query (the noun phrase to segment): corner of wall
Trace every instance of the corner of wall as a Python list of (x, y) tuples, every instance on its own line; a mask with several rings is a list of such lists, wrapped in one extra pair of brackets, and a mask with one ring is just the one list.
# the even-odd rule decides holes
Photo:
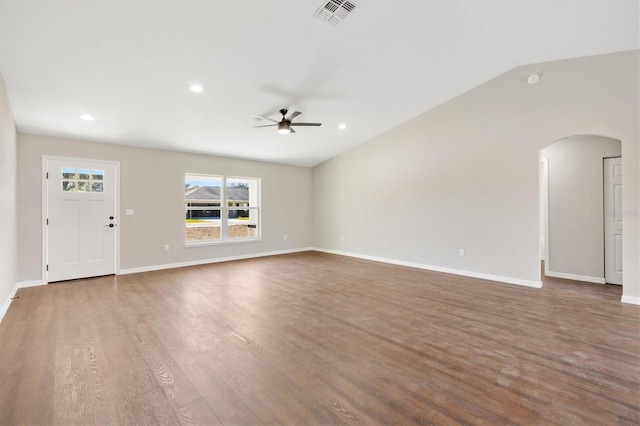
[(0, 75), (0, 192), (2, 196), (0, 200), (0, 303), (2, 307), (0, 320), (9, 306), (12, 294), (15, 290), (17, 271), (17, 156), (17, 132), (14, 119), (11, 110), (2, 75)]

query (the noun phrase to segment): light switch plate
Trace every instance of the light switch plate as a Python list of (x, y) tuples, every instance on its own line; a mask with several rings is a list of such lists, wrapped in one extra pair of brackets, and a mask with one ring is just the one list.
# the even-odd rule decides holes
[(125, 215), (128, 216), (133, 216), (134, 214), (134, 210), (132, 209), (125, 209)]

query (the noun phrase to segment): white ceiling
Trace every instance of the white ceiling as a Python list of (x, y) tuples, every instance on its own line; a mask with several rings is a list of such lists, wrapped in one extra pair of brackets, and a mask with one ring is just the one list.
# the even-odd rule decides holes
[[(312, 16), (324, 0), (141, 1), (50, 1), (0, 0), (0, 67), (19, 132), (25, 132), (309, 166), (315, 165), (519, 65), (639, 48), (639, 1), (632, 1), (451, 1), (407, 1), (357, 0), (359, 6), (338, 28)], [(251, 113), (278, 118), (277, 111), (283, 107), (304, 112), (297, 121), (321, 121), (323, 127), (299, 127), (296, 134), (279, 135), (274, 128), (253, 129), (253, 125), (268, 124), (251, 117)], [(196, 95), (187, 89), (194, 81), (204, 85), (204, 92)], [(77, 118), (87, 112), (96, 119), (88, 123)], [(344, 131), (337, 128), (343, 121), (348, 127)]]

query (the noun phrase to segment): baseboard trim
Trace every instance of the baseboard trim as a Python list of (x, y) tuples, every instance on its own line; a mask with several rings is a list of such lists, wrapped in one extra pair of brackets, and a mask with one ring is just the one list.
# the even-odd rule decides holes
[(25, 288), (37, 286), (46, 285), (42, 280), (32, 280), (34, 281), (19, 282), (16, 286), (16, 290), (21, 288)]
[(36, 281), (21, 282), (17, 283), (12, 290), (8, 298), (0, 311), (0, 323), (8, 311), (11, 304), (12, 300), (15, 296), (18, 290), (22, 288), (32, 287), (42, 285), (44, 285), (41, 280), (34, 280)]
[(621, 302), (624, 303), (638, 305), (640, 305), (640, 297), (625, 296), (623, 295), (621, 299)]
[(313, 248), (313, 250), (326, 253), (339, 255), (374, 261), (396, 265), (410, 267), (432, 271), (488, 280), (503, 283), (512, 284), (535, 288), (542, 288), (542, 281), (537, 281), (525, 280), (509, 277), (493, 275), (475, 272), (435, 266), (418, 263), (378, 257), (334, 250), (319, 248)]
[(310, 247), (300, 248), (276, 251), (255, 253), (243, 255), (231, 256), (216, 258), (205, 259), (193, 261), (156, 265), (143, 267), (122, 269), (116, 275), (124, 275), (145, 272), (193, 266), (231, 261), (279, 255), (288, 254), (314, 250)]
[(545, 275), (552, 277), (572, 280), (592, 283), (599, 284), (607, 284), (604, 278), (597, 277), (585, 276), (573, 274), (562, 273), (558, 272), (550, 271)]
[(12, 291), (9, 296), (5, 303), (0, 311), (0, 323), (8, 311), (8, 310), (12, 301), (12, 299), (15, 295), (16, 292), (18, 288), (17, 289), (17, 285)]

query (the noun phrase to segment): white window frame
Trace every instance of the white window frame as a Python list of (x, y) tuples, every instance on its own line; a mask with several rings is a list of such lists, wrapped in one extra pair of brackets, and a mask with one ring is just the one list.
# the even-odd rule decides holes
[[(186, 221), (185, 224), (185, 247), (196, 247), (225, 244), (230, 244), (261, 241), (262, 228), (261, 221), (261, 178), (256, 177), (238, 176), (229, 176), (209, 174), (185, 173), (185, 182), (188, 177), (199, 177), (220, 179), (221, 190), (220, 197), (220, 206), (189, 207), (185, 201), (185, 218), (187, 210), (220, 210), (220, 238), (215, 240), (202, 240), (190, 241), (186, 239)], [(257, 232), (256, 236), (229, 238), (229, 212), (235, 210), (250, 210), (255, 211)], [(251, 207), (251, 191), (249, 194), (250, 198), (249, 202), (249, 206), (229, 206), (227, 191), (227, 180), (251, 180), (256, 182), (256, 205)]]

